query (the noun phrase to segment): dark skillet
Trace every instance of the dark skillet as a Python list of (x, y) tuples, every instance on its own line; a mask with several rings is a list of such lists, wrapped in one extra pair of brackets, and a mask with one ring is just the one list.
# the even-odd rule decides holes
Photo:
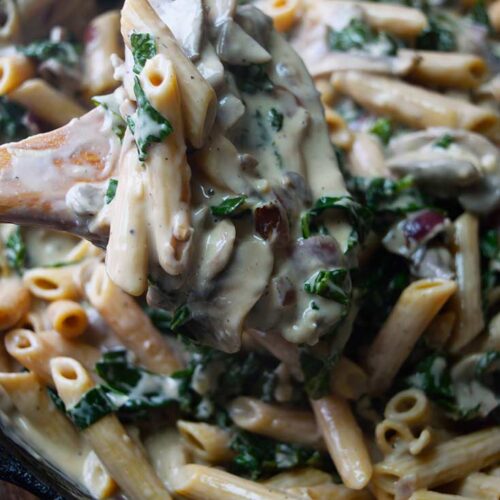
[(56, 469), (18, 437), (4, 423), (0, 421), (0, 479), (16, 485), (30, 492), (43, 500), (80, 500), (92, 498), (73, 482)]

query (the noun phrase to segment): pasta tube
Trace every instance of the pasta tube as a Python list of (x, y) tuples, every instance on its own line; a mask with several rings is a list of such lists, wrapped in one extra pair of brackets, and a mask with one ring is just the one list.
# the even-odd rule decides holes
[(472, 498), (496, 500), (500, 499), (500, 477), (495, 476), (479, 472), (476, 472), (466, 477), (460, 484), (456, 493)]
[(38, 298), (49, 301), (60, 300), (72, 300), (78, 298), (80, 293), (74, 278), (76, 274), (74, 265), (60, 268), (36, 268), (29, 270), (24, 274), (23, 279), (24, 284), (33, 295)]
[(349, 171), (353, 176), (372, 177), (390, 177), (391, 173), (386, 165), (384, 155), (382, 144), (377, 138), (370, 134), (362, 132), (357, 132), (354, 136), (354, 140), (348, 155), (349, 161), (348, 165)]
[(191, 144), (197, 148), (202, 147), (215, 119), (216, 111), (216, 96), (214, 90), (202, 77), (191, 61), (185, 56), (168, 27), (160, 21), (158, 17), (146, 0), (126, 0), (122, 11), (121, 24), (122, 35), (126, 44), (130, 47), (130, 36), (132, 32), (151, 33), (157, 41), (158, 53), (163, 55), (172, 62), (175, 73), (179, 81), (179, 87), (181, 95), (182, 113), (184, 119), (185, 134)]
[(124, 54), (124, 47), (120, 32), (120, 14), (118, 10), (113, 10), (100, 15), (93, 19), (87, 29), (85, 40), (86, 41), (83, 59), (86, 92), (89, 97), (111, 92), (118, 86), (119, 82), (114, 79), (114, 69), (111, 63), (111, 56), (115, 54), (123, 58)]
[(370, 392), (379, 394), (386, 390), (391, 384), (396, 374), (431, 321), (451, 296), (455, 293), (457, 286), (453, 281), (438, 279), (434, 280), (424, 279), (412, 283), (404, 290), (394, 308), (371, 345), (366, 357), (366, 367), (370, 377)]
[(104, 467), (94, 451), (91, 451), (85, 460), (82, 475), (84, 484), (93, 496), (100, 500), (103, 499), (109, 498), (117, 493), (117, 485)]
[[(135, 500), (150, 499), (167, 499), (171, 498), (147, 461), (142, 451), (128, 435), (116, 416), (111, 414), (102, 418), (82, 431), (82, 435), (87, 440), (102, 463), (126, 495)], [(51, 372), (58, 394), (68, 408), (72, 408), (89, 389), (94, 385), (90, 377), (81, 364), (71, 358), (58, 357), (51, 360), (50, 365)]]
[(238, 397), (232, 401), (228, 407), (231, 418), (237, 426), (248, 431), (267, 436), (280, 441), (291, 442), (311, 446), (325, 446), (313, 415), (308, 411), (283, 408), (277, 405), (271, 405), (254, 398), (246, 397)]
[(84, 333), (88, 326), (88, 321), (87, 314), (82, 306), (77, 302), (66, 300), (59, 300), (51, 303), (47, 309), (47, 314), (53, 328), (62, 336), (69, 339), (77, 337)]
[(155, 108), (168, 119), (173, 128), (172, 133), (160, 144), (151, 145), (151, 153), (146, 161), (147, 166), (146, 173), (148, 192), (148, 207), (152, 220), (152, 231), (157, 254), (160, 265), (168, 274), (178, 275), (186, 269), (187, 258), (192, 232), (189, 207), (191, 195), (190, 188), (191, 171), (186, 159), (186, 147), (182, 130), (182, 124), (179, 89), (173, 65), (163, 55), (159, 54), (147, 61), (140, 78), (144, 91)]
[(35, 116), (51, 125), (55, 127), (61, 127), (65, 125), (73, 119), (84, 115), (87, 111), (75, 101), (50, 85), (41, 79), (31, 79), (27, 80), (14, 90), (8, 94), (10, 99), (22, 105), (31, 111)]
[(484, 326), (481, 298), (481, 276), (479, 242), (479, 222), (476, 216), (466, 213), (455, 220), (455, 241), (457, 249), (455, 256), (455, 263), (458, 285), (458, 291), (456, 297), (456, 306), (457, 319), (450, 343), (450, 348), (453, 352), (457, 352), (477, 336), (482, 330)]
[(346, 400), (336, 395), (331, 395), (311, 402), (318, 424), (321, 430), (329, 452), (344, 484), (351, 489), (360, 490), (367, 486), (372, 476), (372, 466), (369, 454), (363, 439), (362, 432), (358, 425)]
[(487, 74), (487, 65), (483, 58), (472, 54), (442, 52), (422, 51), (408, 51), (403, 49), (398, 51), (398, 56), (403, 56), (414, 53), (418, 56), (418, 62), (409, 72), (409, 77), (413, 80), (423, 85), (464, 89), (470, 89), (478, 87)]
[(174, 481), (174, 492), (189, 500), (246, 500), (250, 499), (269, 500), (285, 500), (290, 498), (287, 495), (262, 484), (247, 480), (221, 470), (201, 465), (190, 464), (184, 466), (179, 469)]
[(27, 57), (20, 55), (12, 55), (10, 56), (4, 56), (0, 57), (0, 95), (8, 94), (26, 80), (35, 76), (35, 68), (33, 63)]
[(80, 438), (70, 422), (59, 409), (55, 407), (47, 392), (47, 388), (41, 384), (34, 372), (23, 372), (21, 373), (0, 373), (0, 384), (7, 393), (10, 399), (19, 412), (33, 425), (35, 429), (57, 445), (65, 446), (69, 449), (77, 451), (81, 448)]
[(22, 317), (28, 313), (31, 302), (29, 291), (17, 277), (0, 278), (0, 331), (5, 330), (13, 326), (20, 321)]
[(286, 32), (290, 30), (300, 17), (302, 4), (302, 0), (259, 0), (255, 5), (267, 15), (272, 18), (274, 27), (279, 32)]
[(169, 374), (174, 372), (182, 367), (174, 350), (154, 327), (150, 320), (134, 299), (117, 287), (108, 277), (103, 265), (99, 265), (95, 270), (86, 289), (87, 298), (91, 304), (100, 314), (120, 339), (123, 344), (136, 355), (139, 363), (150, 370), (158, 373)]
[(491, 110), (414, 86), (389, 78), (352, 71), (334, 73), (332, 83), (338, 91), (347, 94), (357, 102), (371, 111), (377, 113), (390, 116), (396, 120), (411, 127), (424, 128), (435, 126), (444, 126), (454, 128), (461, 128), (481, 133), (485, 133), (493, 129), (498, 122), (498, 114)]
[(230, 461), (235, 454), (230, 447), (231, 437), (229, 432), (216, 426), (203, 423), (198, 423), (179, 420), (177, 423), (177, 428), (181, 435), (185, 440), (189, 448), (193, 453), (193, 455), (205, 462), (212, 463), (218, 463)]
[(500, 459), (500, 428), (494, 427), (458, 437), (437, 445), (431, 450), (416, 457), (408, 456), (395, 459), (389, 458), (375, 465), (374, 483), (384, 491), (394, 494), (398, 491), (408, 491), (409, 486), (413, 491), (423, 488), (430, 488), (451, 482), (464, 477), (471, 473), (495, 463)]

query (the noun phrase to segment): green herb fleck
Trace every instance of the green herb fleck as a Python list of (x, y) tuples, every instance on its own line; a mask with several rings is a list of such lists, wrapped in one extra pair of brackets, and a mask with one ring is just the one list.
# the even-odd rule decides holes
[(8, 266), (20, 274), (24, 271), (27, 252), (26, 246), (22, 235), (21, 230), (18, 226), (9, 236), (6, 242), (6, 257)]
[(266, 65), (253, 64), (246, 66), (233, 66), (232, 71), (235, 77), (237, 86), (240, 90), (249, 94), (255, 94), (259, 92), (269, 92), (274, 89), (274, 85), (267, 74)]
[(191, 319), (191, 312), (189, 308), (185, 305), (183, 305), (176, 309), (173, 315), (172, 320), (170, 324), (170, 329), (175, 332), (176, 331)]
[(56, 42), (48, 40), (42, 40), (33, 42), (26, 46), (18, 47), (18, 51), (24, 55), (38, 60), (39, 61), (46, 61), (51, 59), (55, 60), (64, 65), (69, 66), (76, 66), (79, 61), (79, 57), (82, 49), (77, 45), (73, 43), (65, 41), (60, 42)]
[(452, 135), (448, 134), (444, 134), (434, 142), (434, 146), (440, 148), (444, 149), (448, 149), (450, 145), (454, 143), (455, 141), (454, 137)]
[(218, 205), (211, 207), (211, 212), (213, 216), (217, 217), (234, 216), (239, 214), (246, 208), (245, 206), (247, 198), (245, 195), (234, 197), (225, 199)]
[(343, 305), (348, 305), (350, 300), (350, 296), (345, 290), (348, 273), (347, 269), (336, 269), (334, 270), (321, 270), (317, 272), (304, 283), (304, 289), (307, 293), (320, 296), (337, 302)]
[(142, 88), (138, 77), (135, 77), (134, 91), (137, 101), (137, 109), (135, 113), (128, 117), (127, 121), (136, 141), (140, 161), (145, 161), (147, 158), (147, 150), (150, 144), (162, 142), (166, 137), (172, 133), (173, 129), (169, 121), (158, 112), (151, 104), (148, 100)]
[(114, 198), (115, 197), (118, 184), (118, 180), (116, 179), (111, 178), (110, 180), (109, 178), (108, 186), (105, 195), (105, 203), (107, 204), (111, 203), (111, 202)]
[(4, 96), (0, 96), (0, 140), (2, 143), (16, 141), (23, 139), (29, 136), (31, 132), (26, 124), (26, 119), (28, 111), (22, 106), (10, 100)]
[(67, 410), (67, 414), (79, 430), (84, 430), (105, 416), (115, 411), (115, 407), (107, 396), (102, 387), (96, 386), (85, 393), (75, 406)]
[(398, 49), (398, 45), (395, 39), (383, 31), (378, 33), (367, 24), (361, 20), (357, 19), (352, 19), (348, 25), (341, 30), (337, 31), (330, 28), (328, 32), (328, 45), (330, 50), (344, 52), (353, 51), (357, 51), (387, 55), (395, 55)]
[(157, 52), (156, 42), (152, 35), (145, 33), (133, 33), (130, 38), (134, 63), (133, 71), (138, 75), (142, 70), (147, 60), (155, 56)]
[(485, 27), (488, 29), (489, 33), (493, 33), (493, 27), (492, 27), (487, 8), (486, 2), (483, 0), (476, 0), (470, 12), (470, 16), (472, 20), (476, 23)]
[(284, 115), (276, 110), (276, 108), (272, 108), (269, 112), (269, 120), (271, 125), (277, 132), (281, 131), (283, 125)]
[(378, 118), (375, 122), (370, 129), (371, 133), (379, 137), (379, 138), (385, 146), (388, 144), (391, 138), (393, 133), (393, 129), (391, 120), (384, 118)]
[(426, 27), (416, 39), (416, 49), (423, 50), (438, 51), (451, 52), (456, 50), (457, 46), (456, 37), (451, 27), (444, 17), (438, 16), (428, 16), (428, 27)]

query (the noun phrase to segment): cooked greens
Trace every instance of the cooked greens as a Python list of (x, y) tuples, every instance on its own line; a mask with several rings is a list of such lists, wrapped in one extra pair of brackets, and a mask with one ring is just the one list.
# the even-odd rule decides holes
[(25, 244), (20, 227), (16, 227), (14, 231), (11, 232), (5, 244), (6, 250), (6, 255), (7, 263), (11, 269), (15, 270), (20, 274), (22, 274), (24, 270), (26, 262), (27, 252), (26, 244)]
[(25, 46), (18, 47), (18, 51), (24, 55), (35, 59), (41, 62), (49, 60), (54, 60), (66, 66), (76, 66), (79, 62), (81, 51), (80, 45), (66, 41), (39, 40), (31, 43)]

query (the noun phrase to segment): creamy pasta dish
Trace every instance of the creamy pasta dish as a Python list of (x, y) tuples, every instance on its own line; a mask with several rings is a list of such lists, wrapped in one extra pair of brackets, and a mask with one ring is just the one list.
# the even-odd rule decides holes
[(227, 500), (343, 499), (416, 500), (500, 499), (500, 0), (254, 0), (140, 0), (110, 1), (4, 0), (0, 2), (0, 424), (92, 498)]

